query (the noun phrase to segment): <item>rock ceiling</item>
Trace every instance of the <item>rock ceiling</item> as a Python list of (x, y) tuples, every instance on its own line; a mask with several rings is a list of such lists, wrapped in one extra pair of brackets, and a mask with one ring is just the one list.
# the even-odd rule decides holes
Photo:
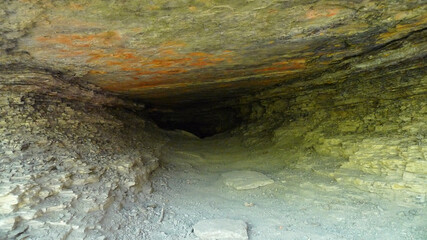
[(292, 80), (317, 77), (326, 69), (357, 56), (369, 56), (370, 52), (425, 28), (427, 24), (427, 6), (421, 1), (375, 1), (371, 0), (321, 1), (312, 0), (296, 1), (259, 1), (185, 0), (169, 1), (163, 0), (141, 1), (137, 0), (117, 1), (86, 0), (76, 1), (42, 1), (21, 0), (4, 2), (0, 12), (1, 49), (7, 54), (0, 58), (0, 63), (5, 64), (31, 59), (31, 66), (59, 72), (83, 83), (90, 82), (105, 90), (154, 103), (205, 100), (237, 95)]

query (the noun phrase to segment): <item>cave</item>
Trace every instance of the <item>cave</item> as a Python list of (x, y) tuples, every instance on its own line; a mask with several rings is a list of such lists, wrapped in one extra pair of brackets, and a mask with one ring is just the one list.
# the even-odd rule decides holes
[(84, 239), (211, 240), (404, 239), (427, 239), (427, 57), (427, 6), (423, 1), (411, 0), (376, 1), (372, 0), (331, 1), (319, 0), (224, 1), (220, 0), (123, 0), (62, 0), (0, 0), (0, 239)]

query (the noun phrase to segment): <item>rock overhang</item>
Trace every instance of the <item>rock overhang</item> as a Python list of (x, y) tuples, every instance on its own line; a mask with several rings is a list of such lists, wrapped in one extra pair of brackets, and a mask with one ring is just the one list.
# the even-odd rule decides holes
[[(160, 0), (148, 2), (131, 0), (118, 3), (111, 1), (45, 1), (41, 2), (19, 1), (23, 5), (27, 5), (39, 10), (33, 17), (33, 25), (26, 30), (26, 35), (18, 39), (14, 51), (25, 51), (34, 59), (33, 64), (66, 73), (78, 82), (95, 84), (103, 90), (158, 106), (178, 107), (190, 103), (207, 102), (211, 104), (227, 98), (233, 98), (290, 81), (315, 78), (327, 70), (352, 57), (364, 55), (389, 43), (425, 28), (427, 24), (426, 6), (418, 1), (388, 1), (383, 3), (376, 1), (275, 1), (268, 2), (248, 1), (225, 2), (221, 1), (166, 1)], [(361, 66), (366, 69), (376, 64)]]

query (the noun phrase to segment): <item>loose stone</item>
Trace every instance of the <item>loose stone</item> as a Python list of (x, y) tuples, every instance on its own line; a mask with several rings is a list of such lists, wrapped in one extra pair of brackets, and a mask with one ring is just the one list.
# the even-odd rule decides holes
[(212, 219), (210, 220), (203, 220), (197, 223), (193, 228), (196, 236), (203, 240), (248, 240), (247, 229), (247, 225), (244, 221), (240, 220), (224, 219)]
[(268, 185), (274, 183), (274, 181), (263, 174), (258, 172), (252, 171), (232, 171), (223, 174), (224, 182), (226, 185), (234, 188), (238, 190), (243, 190), (254, 189), (259, 187)]

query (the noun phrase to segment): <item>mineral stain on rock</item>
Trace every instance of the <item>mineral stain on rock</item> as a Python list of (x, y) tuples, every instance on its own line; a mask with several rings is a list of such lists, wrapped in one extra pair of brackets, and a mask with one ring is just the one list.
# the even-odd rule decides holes
[[(42, 10), (52, 4), (56, 11), (44, 12), (44, 20), (28, 31), (28, 36), (19, 40), (19, 46), (40, 61), (48, 65), (54, 64), (59, 68), (88, 74), (83, 78), (107, 90), (142, 98), (155, 93), (158, 86), (185, 94), (187, 99), (197, 95), (197, 91), (204, 88), (199, 80), (208, 81), (213, 85), (210, 89), (212, 93), (224, 95), (223, 91), (215, 92), (215, 84), (219, 85), (226, 80), (231, 94), (241, 94), (238, 88), (266, 86), (265, 81), (259, 81), (260, 85), (250, 79), (259, 78), (267, 74), (272, 79), (267, 85), (275, 84), (285, 80), (284, 74), (297, 79), (299, 70), (315, 74), (343, 59), (369, 51), (389, 42), (406, 36), (411, 32), (421, 30), (425, 24), (425, 7), (421, 4), (391, 4), (371, 2), (332, 2), (322, 1), (311, 3), (288, 2), (285, 6), (278, 2), (264, 3), (254, 1), (237, 3), (228, 5), (220, 4), (215, 1), (199, 1), (193, 6), (180, 1), (172, 8), (166, 3), (155, 3), (151, 9), (139, 1), (111, 4), (107, 1), (82, 1), (78, 4), (60, 3), (47, 3), (25, 3), (34, 8)], [(245, 69), (236, 72), (230, 69)], [(374, 22), (372, 16), (379, 16)], [(193, 85), (190, 91), (183, 91)]]

